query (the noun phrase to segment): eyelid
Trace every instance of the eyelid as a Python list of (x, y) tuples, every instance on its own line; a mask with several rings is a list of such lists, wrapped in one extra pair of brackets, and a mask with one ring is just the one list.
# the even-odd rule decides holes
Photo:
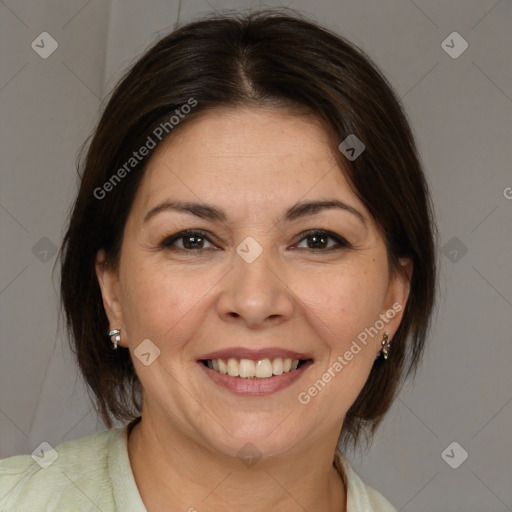
[[(302, 232), (297, 236), (301, 237), (293, 244), (296, 245), (302, 242), (311, 236), (320, 234), (335, 241), (337, 245), (323, 249), (311, 249), (307, 248), (305, 249), (311, 252), (328, 252), (339, 249), (352, 249), (353, 245), (344, 237), (326, 229), (318, 228), (314, 228)], [(170, 249), (174, 247), (172, 244), (179, 240), (188, 236), (198, 235), (202, 237), (210, 243), (214, 245), (209, 232), (201, 229), (187, 229), (166, 237), (163, 240), (160, 245), (160, 248), (165, 249)], [(183, 249), (179, 247), (175, 247), (176, 250), (186, 252), (199, 254), (212, 249), (213, 248), (191, 249)]]
[(300, 237), (297, 244), (302, 242), (310, 236), (312, 236), (316, 234), (320, 234), (328, 238), (335, 240), (338, 245), (336, 246), (325, 249), (308, 249), (309, 251), (328, 252), (331, 250), (334, 250), (342, 248), (353, 248), (352, 244), (344, 237), (333, 232), (325, 229), (318, 228), (314, 228), (300, 233)]
[[(165, 237), (159, 247), (165, 248), (172, 247), (172, 244), (177, 241), (188, 236), (200, 235), (208, 241), (208, 242), (213, 244), (208, 232), (200, 229), (188, 229), (176, 233), (172, 235)], [(193, 252), (193, 250), (182, 249), (188, 252)], [(198, 252), (201, 250), (199, 249), (195, 251)], [(182, 248), (176, 248), (179, 250)]]

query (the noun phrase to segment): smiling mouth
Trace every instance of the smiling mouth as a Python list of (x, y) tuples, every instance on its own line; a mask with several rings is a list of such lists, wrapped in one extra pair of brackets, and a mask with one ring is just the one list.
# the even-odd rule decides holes
[(244, 379), (267, 379), (287, 373), (293, 372), (299, 369), (308, 362), (312, 362), (312, 359), (301, 359), (279, 358), (280, 357), (271, 359), (267, 358), (258, 360), (247, 359), (243, 358), (239, 359), (235, 358), (221, 359), (205, 359), (200, 361), (202, 364), (215, 372), (228, 375), (232, 377)]

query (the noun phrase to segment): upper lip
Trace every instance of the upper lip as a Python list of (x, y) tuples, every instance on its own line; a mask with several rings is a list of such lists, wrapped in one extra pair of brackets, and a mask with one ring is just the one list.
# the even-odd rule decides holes
[(233, 347), (211, 352), (201, 356), (197, 359), (202, 360), (229, 359), (229, 358), (259, 360), (281, 358), (296, 360), (304, 360), (311, 359), (310, 355), (277, 347), (272, 347), (257, 349), (258, 350), (241, 347)]

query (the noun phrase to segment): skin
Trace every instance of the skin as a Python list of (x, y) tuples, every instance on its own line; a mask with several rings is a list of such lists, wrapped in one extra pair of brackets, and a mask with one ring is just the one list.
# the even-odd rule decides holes
[[(218, 109), (184, 124), (151, 157), (125, 227), (118, 272), (103, 265), (104, 252), (98, 252), (96, 269), (111, 329), (121, 328), (121, 346), (129, 349), (144, 390), (142, 420), (129, 435), (128, 449), (135, 480), (148, 511), (173, 510), (216, 511), (226, 509), (253, 511), (346, 511), (346, 488), (331, 463), (346, 412), (360, 393), (380, 349), (383, 331), (389, 332), (391, 341), (401, 321), (403, 310), (394, 317), (306, 406), (297, 401), (298, 393), (305, 391), (348, 349), (359, 333), (377, 321), (396, 301), (404, 307), (410, 290), (407, 277), (390, 275), (384, 240), (364, 207), (349, 186), (335, 158), (335, 151), (321, 125), (313, 118), (270, 109)], [(214, 384), (197, 364), (197, 358), (211, 351), (239, 346), (254, 348), (279, 347), (310, 354), (315, 363), (291, 386), (266, 397), (240, 397)], [(165, 211), (143, 224), (145, 213), (166, 198), (210, 203), (227, 212), (228, 222), (207, 221), (188, 213)], [(353, 213), (332, 208), (288, 223), (281, 221), (284, 211), (299, 201), (338, 199), (358, 210), (366, 220), (366, 226)], [(203, 254), (194, 253), (190, 238), (176, 240), (174, 250), (160, 247), (163, 241), (186, 228), (207, 231)], [(303, 233), (311, 228), (330, 231), (346, 239), (352, 247), (329, 251), (338, 241), (329, 238), (318, 250)], [(253, 263), (247, 263), (235, 250), (248, 235), (254, 238), (264, 251)], [(160, 355), (149, 365), (144, 365), (132, 352), (147, 338), (160, 349)], [(262, 458), (248, 469), (236, 455), (249, 442), (256, 446)], [(401, 260), (404, 270), (410, 277), (411, 261)]]

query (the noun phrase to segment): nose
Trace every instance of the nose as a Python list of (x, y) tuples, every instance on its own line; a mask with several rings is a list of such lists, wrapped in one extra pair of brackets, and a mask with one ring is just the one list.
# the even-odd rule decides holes
[(284, 263), (272, 255), (270, 248), (263, 248), (262, 252), (254, 261), (246, 260), (235, 251), (233, 255), (232, 268), (222, 281), (220, 295), (217, 305), (219, 314), (224, 321), (244, 323), (248, 328), (255, 329), (266, 327), (270, 324), (278, 325), (292, 318), (295, 309), (294, 296), (286, 277), (286, 271), (283, 267)]

